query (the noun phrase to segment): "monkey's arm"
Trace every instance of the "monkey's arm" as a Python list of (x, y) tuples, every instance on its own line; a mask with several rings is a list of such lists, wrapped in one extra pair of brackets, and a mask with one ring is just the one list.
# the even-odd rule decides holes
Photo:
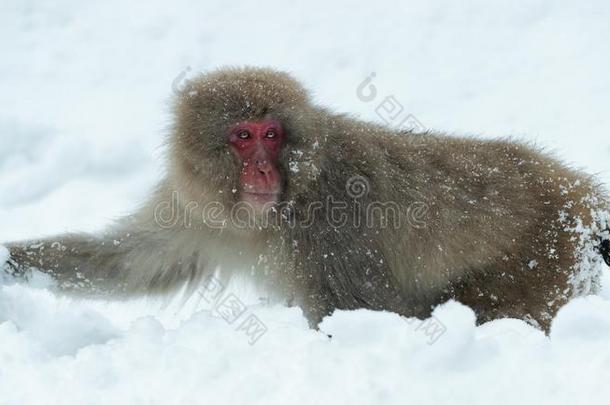
[(73, 294), (91, 297), (117, 296), (122, 297), (140, 294), (162, 293), (194, 280), (200, 267), (197, 256), (192, 255), (181, 260), (169, 252), (163, 239), (149, 232), (131, 230), (129, 233), (116, 231), (100, 236), (77, 234), (62, 235), (41, 240), (7, 244), (10, 254), (9, 260), (4, 266), (4, 271), (19, 277), (27, 278), (33, 268), (52, 276), (61, 290)]
[(119, 293), (124, 287), (120, 285), (125, 277), (128, 253), (126, 249), (114, 243), (110, 238), (76, 234), (77, 235), (63, 235), (40, 240), (12, 243), (6, 245), (10, 252), (10, 256), (5, 269), (14, 276), (28, 278), (33, 268), (52, 276), (62, 290), (96, 296), (113, 293)]

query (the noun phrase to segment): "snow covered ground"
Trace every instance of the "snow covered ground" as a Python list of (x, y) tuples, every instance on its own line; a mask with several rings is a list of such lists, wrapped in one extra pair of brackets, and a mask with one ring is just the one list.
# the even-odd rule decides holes
[[(170, 119), (167, 101), (180, 82), (194, 72), (228, 64), (268, 65), (290, 71), (311, 89), (321, 104), (379, 122), (374, 108), (383, 97), (392, 95), (427, 128), (492, 137), (510, 135), (532, 140), (610, 183), (610, 5), (607, 1), (572, 2), (563, 0), (434, 2), (396, 1), (359, 2), (311, 0), (299, 2), (146, 1), (134, 4), (113, 0), (103, 2), (2, 0), (0, 10), (0, 242), (76, 230), (93, 231), (137, 206), (161, 174), (162, 141)], [(339, 312), (324, 321), (321, 333), (309, 330), (299, 310), (261, 305), (246, 284), (228, 287), (240, 301), (249, 304), (244, 319), (254, 314), (267, 330), (256, 342), (240, 328), (242, 319), (230, 324), (202, 300), (181, 308), (143, 301), (124, 303), (83, 302), (52, 296), (41, 277), (28, 286), (7, 284), (0, 287), (0, 404), (98, 404), (194, 404), (402, 404), (607, 403), (610, 391), (610, 278), (606, 272), (602, 294), (573, 301), (558, 314), (550, 337), (518, 320), (500, 320), (476, 328), (471, 310), (455, 302), (439, 307), (428, 323), (407, 322), (392, 314), (365, 311)], [(379, 99), (366, 103), (356, 96), (357, 86), (373, 72)]]

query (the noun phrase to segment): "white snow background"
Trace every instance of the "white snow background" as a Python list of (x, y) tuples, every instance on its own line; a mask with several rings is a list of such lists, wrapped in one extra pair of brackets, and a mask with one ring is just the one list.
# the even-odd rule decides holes
[[(428, 128), (487, 137), (510, 135), (532, 140), (610, 183), (610, 6), (607, 1), (398, 1), (197, 1), (193, 0), (121, 2), (3, 0), (0, 4), (0, 242), (70, 231), (94, 231), (138, 206), (162, 172), (162, 142), (169, 123), (168, 100), (185, 75), (229, 64), (268, 65), (290, 71), (310, 89), (321, 104), (379, 122), (374, 106), (390, 94)], [(473, 311), (453, 301), (436, 309), (435, 317), (447, 330), (432, 345), (425, 330), (392, 314), (367, 311), (337, 312), (321, 324), (324, 333), (310, 330), (298, 309), (261, 305), (247, 285), (229, 287), (269, 329), (256, 343), (201, 303), (162, 308), (155, 302), (106, 303), (59, 298), (47, 290), (43, 277), (27, 285), (0, 285), (0, 405), (9, 404), (491, 404), (604, 404), (610, 401), (610, 278), (606, 271), (601, 295), (574, 300), (557, 315), (549, 338), (523, 321), (505, 319), (475, 327)], [(373, 71), (379, 99), (366, 104), (356, 96), (356, 88)]]

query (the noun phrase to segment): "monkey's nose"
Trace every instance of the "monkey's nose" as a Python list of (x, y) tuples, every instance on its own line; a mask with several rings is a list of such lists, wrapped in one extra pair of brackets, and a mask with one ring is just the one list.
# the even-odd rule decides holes
[(260, 174), (267, 176), (272, 170), (273, 169), (271, 164), (266, 160), (257, 160), (256, 163), (257, 168)]

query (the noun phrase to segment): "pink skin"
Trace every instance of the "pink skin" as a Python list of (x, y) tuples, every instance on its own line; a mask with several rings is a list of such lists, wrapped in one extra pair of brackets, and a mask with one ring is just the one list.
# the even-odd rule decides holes
[(264, 120), (260, 121), (246, 121), (238, 124), (229, 131), (229, 143), (233, 151), (242, 163), (242, 167), (240, 179), (241, 189), (240, 199), (258, 208), (266, 204), (272, 204), (277, 202), (281, 191), (281, 178), (276, 164), (284, 139), (283, 129), (279, 122), (272, 120)]

